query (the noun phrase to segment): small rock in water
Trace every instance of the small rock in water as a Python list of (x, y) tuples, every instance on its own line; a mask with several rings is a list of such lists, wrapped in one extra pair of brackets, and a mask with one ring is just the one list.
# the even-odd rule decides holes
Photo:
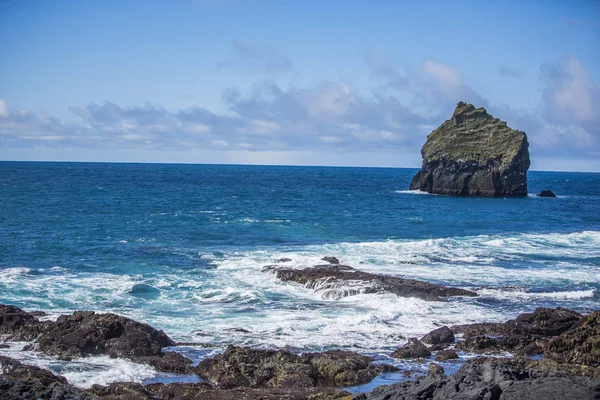
[(322, 260), (331, 263), (329, 264), (338, 265), (340, 260), (335, 257), (329, 256), (325, 256), (327, 257), (323, 257)]
[(438, 352), (435, 356), (435, 360), (438, 361), (444, 361), (454, 359), (458, 359), (458, 355), (456, 351), (452, 350), (445, 350)]
[(541, 197), (558, 197), (550, 190), (543, 190), (536, 196)]
[(451, 343), (455, 341), (454, 335), (451, 329), (446, 326), (444, 326), (430, 332), (421, 339), (422, 342), (430, 344), (436, 344)]
[(432, 354), (428, 349), (422, 342), (415, 338), (409, 338), (408, 343), (394, 351), (390, 357), (407, 359), (418, 358), (427, 358)]

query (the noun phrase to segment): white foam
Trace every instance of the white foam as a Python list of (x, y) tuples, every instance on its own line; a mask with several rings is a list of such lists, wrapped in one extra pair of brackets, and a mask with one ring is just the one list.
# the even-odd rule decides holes
[(424, 191), (418, 190), (395, 190), (394, 193), (400, 194), (404, 194), (423, 195), (434, 195), (432, 194)]
[(95, 384), (107, 385), (113, 382), (133, 382), (140, 383), (157, 375), (157, 371), (151, 366), (144, 364), (139, 364), (123, 359), (114, 359), (107, 356), (99, 356), (80, 358), (69, 361), (64, 361), (33, 351), (20, 351), (27, 342), (12, 342), (9, 349), (0, 349), (0, 354), (16, 359), (27, 365), (32, 365), (47, 369), (58, 375), (63, 375), (72, 385), (85, 389)]
[(563, 291), (551, 292), (530, 292), (523, 289), (519, 290), (513, 290), (507, 291), (500, 289), (484, 288), (476, 291), (480, 296), (487, 296), (501, 299), (522, 301), (524, 299), (528, 300), (539, 299), (577, 300), (575, 299), (593, 298), (595, 293), (594, 289), (586, 290)]

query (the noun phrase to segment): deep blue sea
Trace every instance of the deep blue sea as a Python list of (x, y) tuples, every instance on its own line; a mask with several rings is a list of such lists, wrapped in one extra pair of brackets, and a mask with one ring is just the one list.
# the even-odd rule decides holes
[[(81, 309), (118, 313), (153, 325), (177, 340), (200, 345), (178, 349), (196, 360), (221, 351), (228, 344), (268, 348), (287, 347), (297, 352), (341, 348), (350, 349), (382, 359), (410, 337), (423, 335), (438, 325), (490, 321), (502, 321), (540, 306), (562, 306), (585, 312), (600, 309), (600, 173), (528, 172), (529, 197), (506, 199), (455, 198), (407, 191), (415, 169), (138, 164), (0, 162), (0, 302), (49, 313), (48, 318)], [(342, 298), (333, 290), (281, 282), (261, 268), (281, 258), (291, 258), (288, 266), (302, 268), (320, 264), (322, 256), (335, 256), (343, 263), (365, 271), (416, 279), (476, 290), (478, 298), (457, 298), (444, 303), (380, 294), (362, 294)], [(13, 347), (0, 351), (66, 375), (73, 383), (84, 386), (121, 379), (141, 381), (169, 378), (146, 366), (100, 357), (64, 363)], [(538, 198), (533, 195), (543, 189), (551, 189), (559, 198)]]

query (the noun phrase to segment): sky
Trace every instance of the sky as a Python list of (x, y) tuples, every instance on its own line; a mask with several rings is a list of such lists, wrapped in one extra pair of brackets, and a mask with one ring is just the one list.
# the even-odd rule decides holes
[(458, 100), (470, 102), (527, 134), (533, 170), (600, 172), (600, 0), (462, 0), (384, 1), (154, 0), (0, 0), (0, 160), (143, 162), (420, 167), (422, 146), (430, 132), (451, 116)]

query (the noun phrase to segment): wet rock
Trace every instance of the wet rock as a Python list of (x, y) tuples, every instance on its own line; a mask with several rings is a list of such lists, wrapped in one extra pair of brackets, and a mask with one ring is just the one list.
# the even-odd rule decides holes
[(0, 349), (6, 349), (10, 348), (10, 346), (6, 344), (0, 343)]
[(429, 350), (422, 342), (415, 338), (409, 338), (408, 343), (394, 351), (391, 355), (391, 357), (404, 359), (427, 358), (432, 354)]
[(558, 197), (550, 190), (543, 190), (538, 194), (536, 195), (539, 197)]
[(370, 394), (354, 396), (354, 400), (406, 400), (410, 399), (429, 400), (477, 400), (481, 399), (506, 400), (560, 400), (564, 399), (579, 400), (600, 398), (600, 381), (594, 379), (520, 368), (514, 365), (509, 361), (501, 359), (475, 359), (465, 364), (455, 373), (447, 377), (440, 375), (429, 374), (422, 380), (403, 382), (387, 386), (381, 386), (377, 388)]
[(434, 358), (437, 361), (445, 361), (453, 359), (457, 359), (459, 358), (457, 352), (453, 350), (442, 350), (437, 353)]
[(41, 322), (34, 316), (15, 306), (0, 304), (0, 335), (7, 335), (7, 341), (32, 341), (52, 323), (50, 322)]
[(239, 387), (249, 387), (254, 388), (267, 387), (290, 388), (308, 388), (316, 386), (345, 386), (356, 385), (368, 382), (381, 372), (394, 367), (371, 364), (371, 358), (355, 353), (343, 351), (330, 351), (322, 353), (310, 353), (300, 356), (284, 350), (264, 350), (230, 346), (224, 353), (213, 358), (203, 360), (196, 368), (196, 373), (205, 380), (224, 389)]
[(348, 398), (349, 393), (339, 390), (323, 388), (298, 388), (294, 389), (274, 388), (248, 388), (240, 387), (232, 389), (217, 388), (205, 383), (190, 383), (152, 384), (145, 386), (133, 383), (115, 383), (108, 386), (93, 385), (90, 392), (98, 396), (103, 400), (120, 400), (124, 399), (131, 400), (169, 399), (178, 400), (254, 400), (258, 399), (265, 400), (332, 400)]
[(452, 325), (451, 330), (456, 334), (461, 334), (465, 337), (485, 335), (499, 335), (503, 334), (504, 330), (504, 323), (473, 323), (475, 324), (470, 324)]
[(527, 196), (527, 181), (526, 174), (530, 164), (527, 138), (524, 132), (511, 129), (506, 123), (489, 115), (484, 108), (476, 108), (471, 104), (459, 102), (452, 117), (428, 135), (427, 140), (421, 151), (423, 160), (421, 169), (412, 180), (410, 189), (445, 195), (497, 197)]
[(569, 330), (563, 333), (558, 337), (550, 341), (544, 352), (545, 356), (554, 360), (565, 363), (579, 364), (592, 367), (600, 367), (600, 310), (583, 318)]
[(16, 360), (4, 356), (0, 356), (0, 398), (7, 400), (25, 400), (40, 399), (63, 400), (95, 400), (97, 397), (89, 395), (80, 390), (69, 385), (65, 378), (53, 374), (49, 371), (38, 367), (25, 365)]
[(424, 343), (436, 345), (434, 344), (440, 344), (453, 343), (455, 339), (454, 335), (451, 329), (446, 326), (444, 326), (430, 332), (420, 340)]
[(329, 263), (334, 265), (338, 265), (340, 264), (339, 260), (335, 257), (330, 256), (326, 256), (321, 259), (323, 261), (325, 261)]
[(357, 270), (351, 267), (343, 265), (320, 265), (312, 268), (300, 269), (266, 266), (263, 271), (274, 271), (277, 277), (283, 281), (293, 281), (304, 285), (308, 288), (316, 289), (323, 292), (325, 297), (341, 298), (362, 293), (377, 293), (386, 292), (393, 293), (401, 297), (414, 297), (431, 301), (444, 301), (443, 297), (452, 296), (478, 296), (473, 292), (458, 288), (452, 288), (425, 282), (389, 276), (373, 274)]
[(194, 369), (191, 365), (193, 361), (179, 353), (173, 352), (165, 352), (159, 356), (140, 357), (135, 359), (135, 361), (151, 365), (161, 371), (179, 374), (190, 374), (194, 373)]
[(429, 366), (427, 374), (429, 376), (441, 376), (445, 375), (445, 371), (444, 368), (437, 364), (433, 363), (432, 362)]
[(542, 352), (541, 348), (536, 345), (535, 338), (530, 336), (509, 335), (509, 336), (494, 337), (484, 336), (471, 336), (456, 344), (456, 349), (478, 353), (487, 353), (518, 352), (524, 355), (532, 355), (541, 354)]
[(290, 258), (281, 258), (274, 261), (277, 263), (285, 263), (290, 262), (293, 260)]
[(78, 357), (97, 355), (107, 355), (113, 358), (124, 358), (143, 363), (147, 363), (162, 371), (187, 373), (191, 360), (177, 353), (163, 353), (161, 348), (176, 345), (163, 331), (157, 330), (147, 324), (138, 322), (131, 319), (113, 314), (97, 314), (91, 311), (79, 311), (69, 315), (60, 316), (57, 320), (41, 333), (37, 340), (36, 350), (67, 360)]
[(576, 324), (582, 317), (582, 315), (571, 310), (560, 307), (555, 309), (547, 308), (538, 308), (532, 313), (525, 313), (520, 315), (514, 320), (507, 321), (504, 325), (504, 331), (513, 334), (528, 334), (546, 336), (556, 336), (566, 331)]

